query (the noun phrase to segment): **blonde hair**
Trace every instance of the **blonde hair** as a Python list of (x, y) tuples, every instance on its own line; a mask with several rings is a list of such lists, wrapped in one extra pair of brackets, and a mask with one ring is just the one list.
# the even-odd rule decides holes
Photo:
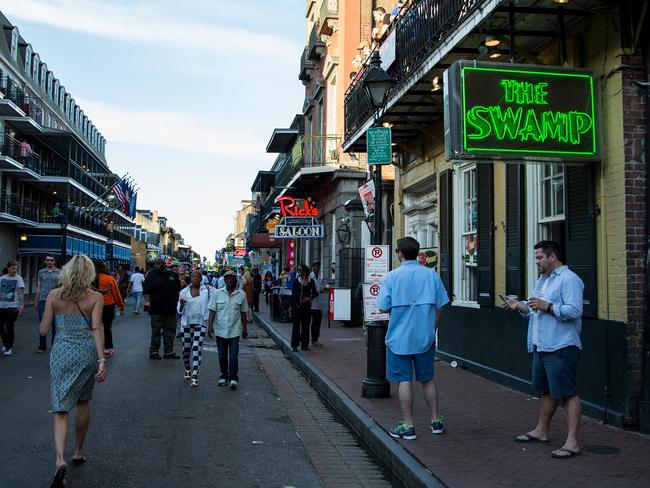
[(82, 254), (74, 256), (62, 269), (60, 280), (61, 289), (60, 294), (60, 299), (77, 302), (83, 299), (90, 288), (92, 282), (96, 276), (95, 267), (90, 258)]
[(244, 273), (243, 277), (245, 282), (249, 282), (253, 280), (251, 272), (248, 270), (247, 269)]

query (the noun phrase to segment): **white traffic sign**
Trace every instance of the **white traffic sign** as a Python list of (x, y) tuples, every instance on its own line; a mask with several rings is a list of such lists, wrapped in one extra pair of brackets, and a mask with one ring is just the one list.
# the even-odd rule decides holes
[(390, 249), (388, 245), (365, 245), (365, 262), (364, 283), (381, 283), (389, 272), (389, 257)]
[(381, 313), (378, 307), (378, 297), (381, 285), (377, 282), (372, 284), (364, 284), (363, 288), (364, 310), (364, 318), (366, 322), (381, 321), (388, 321), (390, 317), (388, 313)]

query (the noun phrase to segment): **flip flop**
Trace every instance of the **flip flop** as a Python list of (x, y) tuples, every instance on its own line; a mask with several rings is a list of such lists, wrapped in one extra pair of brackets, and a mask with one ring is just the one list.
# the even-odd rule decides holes
[(65, 482), (66, 466), (62, 466), (57, 469), (51, 485), (50, 484), (50, 488), (64, 488), (65, 486)]
[(531, 443), (535, 442), (544, 443), (549, 443), (548, 439), (544, 440), (526, 433), (516, 437), (514, 442), (525, 443)]
[[(560, 448), (551, 453), (551, 457), (558, 459), (570, 458), (575, 457), (581, 454), (581, 451), (575, 451), (565, 448)], [(562, 452), (563, 453), (568, 453), (564, 455), (558, 454)]]
[(87, 462), (87, 459), (84, 457), (80, 457), (82, 458), (72, 458), (72, 461), (73, 465), (78, 466), (83, 464)]

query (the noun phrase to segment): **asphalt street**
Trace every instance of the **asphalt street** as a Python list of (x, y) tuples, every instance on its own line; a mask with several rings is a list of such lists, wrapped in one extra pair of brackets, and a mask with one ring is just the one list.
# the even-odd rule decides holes
[[(92, 406), (92, 418), (85, 448), (88, 464), (74, 468), (69, 460), (68, 487), (101, 488), (168, 486), (206, 487), (318, 487), (330, 484), (323, 481), (288, 414), (287, 401), (295, 411), (296, 398), (283, 397), (269, 380), (256, 354), (256, 349), (263, 348), (266, 354), (275, 354), (278, 361), (287, 361), (257, 327), (250, 329), (253, 337), (244, 342), (240, 352), (240, 388), (236, 391), (217, 387), (218, 364), (215, 344), (207, 339), (200, 375), (200, 386), (193, 390), (183, 378), (182, 360), (151, 361), (148, 356), (150, 329), (148, 315), (133, 316), (129, 315), (115, 319), (114, 338), (117, 355), (109, 360), (107, 382), (96, 385)], [(16, 323), (16, 340), (13, 357), (0, 357), (0, 456), (2, 460), (0, 488), (48, 487), (54, 471), (54, 456), (51, 441), (51, 417), (49, 411), (49, 353), (37, 354), (37, 317), (32, 309)], [(72, 456), (73, 430), (71, 425), (69, 431), (67, 460)], [(381, 468), (372, 465), (373, 475), (376, 480), (383, 479)], [(307, 382), (297, 372), (289, 382)], [(342, 473), (355, 466), (341, 466)], [(372, 486), (357, 480), (356, 486)], [(321, 428), (325, 432), (332, 429), (326, 425)], [(364, 456), (362, 448), (353, 446), (358, 451)], [(180, 341), (175, 348), (180, 355)]]

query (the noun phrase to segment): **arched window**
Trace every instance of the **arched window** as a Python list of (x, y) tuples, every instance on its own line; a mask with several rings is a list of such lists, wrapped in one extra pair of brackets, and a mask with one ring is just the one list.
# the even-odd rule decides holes
[(19, 32), (17, 27), (13, 27), (11, 34), (11, 38), (10, 49), (11, 58), (16, 62), (17, 62), (18, 52), (18, 48)]
[(40, 68), (40, 81), (39, 83), (42, 90), (44, 90), (46, 85), (46, 79), (48, 71), (47, 66), (45, 63), (41, 63)]
[(31, 77), (32, 75), (32, 55), (33, 51), (31, 46), (29, 43), (25, 48), (25, 52), (24, 61), (25, 63), (24, 70), (27, 75)]
[(36, 81), (38, 83), (39, 78), (40, 58), (39, 54), (35, 53), (34, 52), (32, 59), (32, 70), (31, 75), (32, 79)]

